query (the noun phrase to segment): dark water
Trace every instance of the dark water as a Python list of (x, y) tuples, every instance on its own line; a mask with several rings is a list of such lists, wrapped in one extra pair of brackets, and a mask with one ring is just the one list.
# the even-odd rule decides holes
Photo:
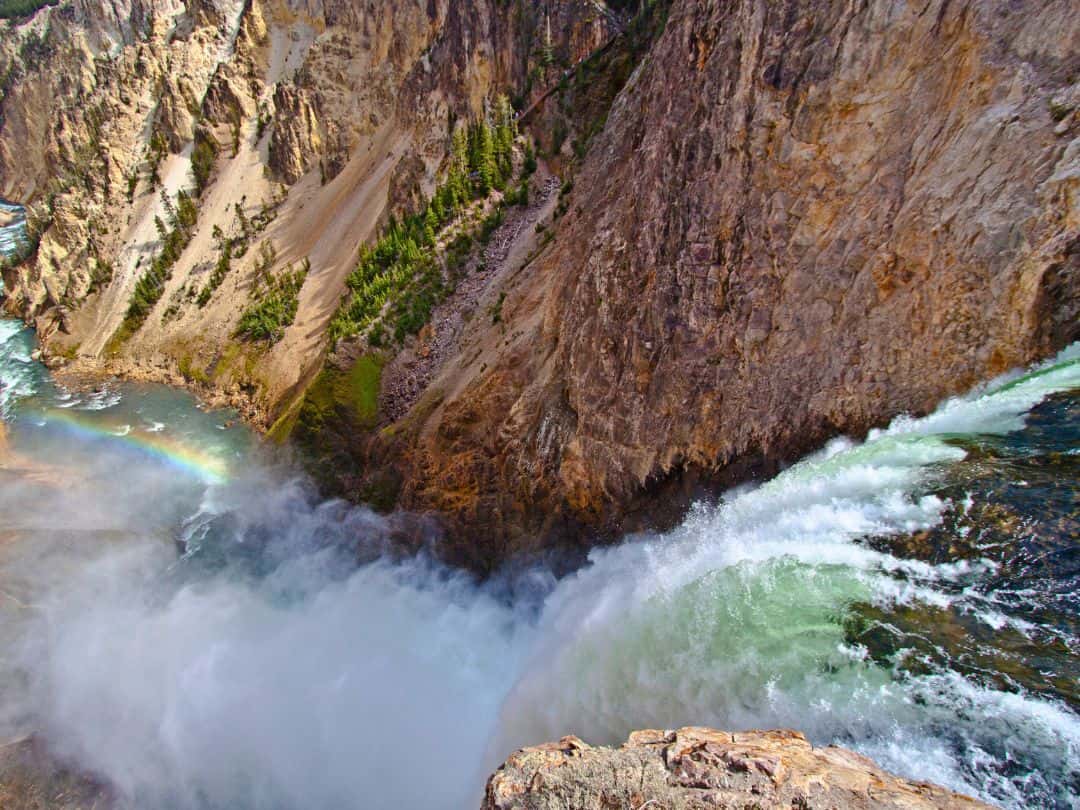
[(966, 460), (949, 465), (934, 493), (950, 503), (939, 526), (908, 536), (867, 541), (890, 552), (937, 565), (966, 561), (984, 564), (985, 573), (953, 584), (946, 589), (955, 600), (947, 609), (902, 611), (880, 616), (865, 607), (851, 626), (851, 636), (869, 644), (878, 658), (886, 658), (900, 649), (908, 650), (907, 667), (912, 670), (950, 666), (973, 680), (1000, 689), (1041, 695), (1080, 711), (1080, 524), (1080, 390), (1050, 396), (1030, 412), (1024, 429), (1001, 436), (973, 436), (951, 440), (966, 452)]

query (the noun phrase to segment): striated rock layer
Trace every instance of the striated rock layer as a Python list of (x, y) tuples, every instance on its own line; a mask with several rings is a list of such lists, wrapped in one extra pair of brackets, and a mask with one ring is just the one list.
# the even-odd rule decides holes
[(641, 731), (632, 734), (626, 744), (617, 749), (590, 746), (575, 737), (565, 737), (558, 742), (527, 748), (512, 755), (488, 781), (482, 810), (583, 810), (587, 808), (612, 808), (677, 810), (803, 808), (829, 808), (835, 810), (870, 808), (974, 810), (988, 805), (925, 782), (913, 782), (885, 773), (866, 758), (839, 747), (813, 748), (800, 733), (789, 731), (731, 733), (689, 726), (673, 732)]

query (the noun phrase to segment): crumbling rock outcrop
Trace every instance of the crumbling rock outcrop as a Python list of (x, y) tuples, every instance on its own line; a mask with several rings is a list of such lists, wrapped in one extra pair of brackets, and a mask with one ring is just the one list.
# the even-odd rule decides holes
[(973, 810), (989, 806), (929, 783), (909, 781), (886, 773), (867, 758), (839, 747), (813, 748), (800, 733), (789, 731), (731, 733), (689, 726), (675, 731), (637, 731), (618, 749), (589, 746), (576, 737), (565, 737), (558, 742), (527, 748), (512, 755), (488, 781), (482, 810), (582, 810), (596, 808), (685, 810), (822, 808), (837, 810), (902, 809)]
[(168, 75), (163, 79), (155, 126), (167, 141), (169, 149), (174, 153), (179, 153), (194, 138), (195, 116), (199, 106), (190, 83)]
[(280, 83), (275, 92), (273, 99), (278, 118), (271, 140), (269, 154), (270, 165), (287, 184), (293, 184), (308, 171), (317, 160), (322, 148), (323, 141), (317, 114), (307, 94), (303, 89)]

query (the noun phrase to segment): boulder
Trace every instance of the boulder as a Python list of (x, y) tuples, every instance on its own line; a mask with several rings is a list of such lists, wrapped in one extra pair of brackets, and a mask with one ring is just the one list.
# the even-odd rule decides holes
[(588, 808), (626, 808), (630, 810), (704, 810), (708, 808), (784, 808), (845, 810), (859, 808), (942, 808), (972, 810), (989, 806), (931, 783), (911, 781), (887, 773), (866, 757), (836, 746), (815, 748), (799, 732), (784, 730), (733, 733), (698, 727), (687, 727), (674, 731), (645, 730), (632, 733), (626, 743), (618, 748), (590, 746), (572, 735), (555, 742), (524, 749), (512, 755), (487, 782), (482, 810), (572, 810)]

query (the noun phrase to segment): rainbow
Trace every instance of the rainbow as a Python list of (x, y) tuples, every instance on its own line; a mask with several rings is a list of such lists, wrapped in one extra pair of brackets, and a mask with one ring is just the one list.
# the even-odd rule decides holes
[(60, 409), (49, 409), (44, 413), (47, 425), (59, 425), (81, 437), (99, 439), (104, 438), (138, 451), (210, 483), (224, 483), (229, 477), (227, 464), (219, 457), (188, 446), (167, 436), (135, 429), (127, 425), (103, 423), (100, 417), (89, 418), (78, 413)]

